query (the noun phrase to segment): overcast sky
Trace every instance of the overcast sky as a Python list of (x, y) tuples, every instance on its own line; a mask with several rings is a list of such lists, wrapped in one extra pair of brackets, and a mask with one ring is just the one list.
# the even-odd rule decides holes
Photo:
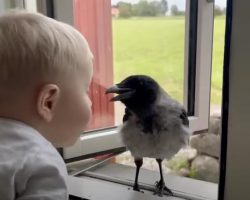
[[(185, 4), (186, 0), (167, 0), (169, 5), (169, 9), (171, 6), (171, 5), (175, 5), (174, 4), (178, 6), (178, 9), (183, 11), (184, 9), (185, 11)], [(132, 3), (135, 4), (133, 3), (138, 3), (139, 0), (111, 0), (111, 1), (113, 5), (118, 4), (116, 3), (120, 1)], [(226, 0), (215, 0), (215, 4), (221, 7), (221, 8), (225, 8), (226, 6)], [(147, 1), (151, 1), (153, 0), (149, 0)]]

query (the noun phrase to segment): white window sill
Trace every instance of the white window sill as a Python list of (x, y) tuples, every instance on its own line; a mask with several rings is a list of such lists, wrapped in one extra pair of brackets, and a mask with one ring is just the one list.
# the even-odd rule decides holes
[[(151, 190), (153, 189), (155, 181), (159, 180), (159, 172), (152, 171), (144, 169), (141, 169), (139, 177), (139, 183), (143, 189), (144, 193), (136, 192), (132, 190), (132, 186), (134, 182), (135, 169), (136, 168), (118, 164), (106, 164), (90, 171), (86, 172), (85, 177), (84, 175), (77, 177), (69, 176), (68, 181), (68, 185), (70, 194), (84, 198), (94, 200), (141, 200), (158, 200), (167, 199), (161, 197), (155, 196)], [(217, 184), (201, 181), (165, 174), (164, 176), (166, 184), (173, 192), (175, 197), (165, 196), (169, 200), (181, 200), (185, 199), (194, 200), (216, 200), (217, 198), (218, 185)]]

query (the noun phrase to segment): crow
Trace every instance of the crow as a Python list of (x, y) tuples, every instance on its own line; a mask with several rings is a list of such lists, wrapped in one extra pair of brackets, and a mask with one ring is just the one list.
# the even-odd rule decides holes
[(162, 159), (169, 159), (179, 151), (180, 149), (188, 144), (191, 133), (188, 127), (189, 126), (189, 122), (187, 113), (182, 105), (167, 94), (154, 79), (145, 75), (133, 75), (126, 78), (119, 83), (107, 89), (105, 93), (114, 93), (119, 94), (111, 99), (111, 101), (121, 101), (125, 106), (125, 113), (123, 119), (123, 123), (120, 130), (122, 139), (125, 145), (131, 153), (134, 158), (134, 160), (136, 167), (136, 171), (135, 180), (133, 188), (136, 191), (141, 191), (138, 182), (139, 171), (143, 163), (143, 157), (155, 158), (159, 166), (160, 176), (160, 180), (156, 182), (155, 195), (163, 196), (165, 190), (168, 195), (173, 195), (172, 191), (166, 187), (164, 180), (162, 169)]

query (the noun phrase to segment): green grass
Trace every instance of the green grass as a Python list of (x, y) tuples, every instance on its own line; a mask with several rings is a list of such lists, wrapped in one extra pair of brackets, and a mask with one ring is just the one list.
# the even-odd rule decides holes
[[(181, 101), (183, 100), (184, 57), (184, 36), (185, 30), (184, 28), (185, 22), (183, 17), (169, 17), (165, 18), (160, 17), (156, 18), (144, 18), (122, 19), (113, 19), (114, 72), (115, 82), (119, 82), (124, 78), (132, 74), (146, 74), (151, 76), (157, 80), (161, 84), (164, 89), (174, 97)], [(223, 36), (224, 18), (219, 18), (215, 20), (215, 33), (213, 69), (212, 90), (212, 104), (219, 104), (221, 96), (221, 74), (222, 66)]]
[(225, 17), (218, 17), (216, 18), (215, 19), (214, 25), (213, 52), (212, 73), (211, 93), (211, 103), (214, 104), (221, 104), (222, 86), (223, 61), (224, 51), (224, 44), (225, 24)]

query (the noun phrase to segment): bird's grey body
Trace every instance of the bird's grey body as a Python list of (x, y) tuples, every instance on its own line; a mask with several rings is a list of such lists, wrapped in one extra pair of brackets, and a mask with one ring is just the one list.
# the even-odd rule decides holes
[(187, 126), (183, 124), (183, 122), (180, 116), (183, 109), (182, 105), (173, 99), (165, 92), (161, 91), (157, 97), (156, 103), (152, 109), (153, 109), (154, 116), (152, 118), (152, 133), (145, 133), (143, 125), (144, 123), (138, 118), (136, 114), (129, 110), (130, 115), (124, 123), (120, 129), (123, 142), (131, 152), (132, 155), (136, 158), (148, 157), (151, 158), (169, 159), (179, 151), (183, 147), (187, 145), (189, 140), (190, 132)]

